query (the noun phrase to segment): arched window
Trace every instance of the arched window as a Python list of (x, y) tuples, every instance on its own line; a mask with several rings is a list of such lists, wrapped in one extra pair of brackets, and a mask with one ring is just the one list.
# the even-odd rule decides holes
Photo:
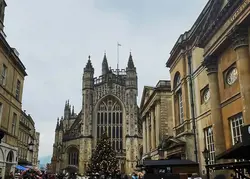
[(181, 81), (181, 77), (179, 72), (176, 72), (174, 79), (174, 83), (175, 97), (175, 102), (177, 102), (176, 106), (178, 110), (178, 114), (177, 112), (176, 116), (178, 120), (178, 123), (181, 124), (184, 122), (184, 118), (183, 101), (182, 96)]
[(14, 154), (13, 151), (9, 151), (9, 153), (8, 153), (6, 161), (9, 162), (13, 162), (14, 158)]
[(68, 150), (68, 165), (73, 165), (78, 166), (79, 162), (79, 151), (78, 149), (74, 147), (70, 147)]
[(120, 102), (114, 97), (113, 96), (109, 96), (107, 97), (101, 101), (97, 109), (97, 139), (101, 138), (101, 136), (105, 131), (107, 134), (111, 139), (111, 144), (114, 150), (118, 151), (122, 151), (123, 147), (123, 127), (122, 129), (123, 117), (122, 106)]
[(181, 83), (181, 79), (180, 74), (179, 72), (176, 72), (174, 79), (174, 89), (178, 87)]

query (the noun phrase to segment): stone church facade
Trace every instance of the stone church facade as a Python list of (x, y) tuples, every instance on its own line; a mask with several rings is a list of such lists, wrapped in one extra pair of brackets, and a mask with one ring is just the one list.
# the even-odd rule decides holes
[(77, 115), (74, 111), (74, 107), (71, 108), (69, 101), (66, 101), (64, 112), (64, 116), (57, 120), (57, 124), (55, 132), (55, 139), (53, 147), (53, 155), (51, 160), (53, 171), (58, 172), (69, 165), (74, 165), (78, 166), (80, 175), (85, 173), (93, 151), (98, 140), (105, 131), (111, 139), (112, 147), (116, 151), (119, 162), (119, 167), (122, 172), (131, 173), (134, 169), (139, 156), (139, 150), (142, 140), (141, 127), (141, 123), (138, 116), (139, 110), (137, 103), (137, 95), (138, 91), (137, 74), (131, 54), (129, 56), (128, 63), (126, 69), (119, 69), (113, 70), (108, 65), (106, 54), (104, 54), (102, 65), (102, 75), (98, 77), (94, 77), (94, 69), (91, 62), (90, 55), (84, 71), (82, 82), (82, 109)]

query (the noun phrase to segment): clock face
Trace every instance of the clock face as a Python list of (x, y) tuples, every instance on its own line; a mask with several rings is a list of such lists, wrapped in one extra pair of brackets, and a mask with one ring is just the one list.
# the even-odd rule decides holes
[(206, 89), (204, 93), (204, 96), (203, 97), (205, 102), (207, 102), (210, 98), (210, 93), (209, 89)]
[(237, 68), (232, 68), (234, 69), (231, 69), (227, 75), (227, 79), (226, 79), (228, 84), (231, 85), (236, 81), (238, 77), (238, 73)]

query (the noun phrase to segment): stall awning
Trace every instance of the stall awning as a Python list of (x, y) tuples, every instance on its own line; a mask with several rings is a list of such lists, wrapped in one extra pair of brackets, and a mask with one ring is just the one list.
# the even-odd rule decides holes
[(216, 160), (223, 159), (239, 159), (250, 160), (250, 125), (246, 125), (241, 128), (242, 134), (242, 142), (240, 142), (236, 144), (227, 150), (217, 156), (216, 155)]
[(229, 149), (222, 153), (217, 156), (216, 155), (216, 160), (225, 159), (241, 159), (250, 160), (250, 144), (239, 143), (235, 145)]
[(16, 169), (23, 171), (27, 169), (27, 168), (24, 167), (19, 165), (16, 165)]
[(143, 166), (147, 167), (148, 166), (164, 166), (168, 167), (175, 166), (182, 166), (193, 165), (197, 165), (199, 164), (195, 162), (190, 160), (173, 159), (172, 159), (167, 159), (169, 160), (144, 160), (143, 162)]

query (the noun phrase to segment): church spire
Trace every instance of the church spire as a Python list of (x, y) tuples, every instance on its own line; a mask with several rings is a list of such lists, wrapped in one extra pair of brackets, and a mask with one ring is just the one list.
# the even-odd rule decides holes
[(90, 58), (92, 57), (88, 56), (88, 61), (85, 68), (84, 67), (84, 72), (88, 72), (86, 71), (91, 72), (95, 71), (94, 70), (93, 65), (92, 67), (91, 59)]
[(60, 127), (59, 122), (59, 116), (57, 119), (56, 131), (58, 131)]
[(135, 68), (132, 56), (131, 51), (130, 53), (127, 66), (128, 69), (135, 69)]
[(70, 115), (74, 116), (74, 106), (72, 106), (72, 114)]
[(102, 65), (102, 75), (107, 74), (109, 70), (108, 65), (107, 57), (106, 56), (106, 51), (104, 54)]

